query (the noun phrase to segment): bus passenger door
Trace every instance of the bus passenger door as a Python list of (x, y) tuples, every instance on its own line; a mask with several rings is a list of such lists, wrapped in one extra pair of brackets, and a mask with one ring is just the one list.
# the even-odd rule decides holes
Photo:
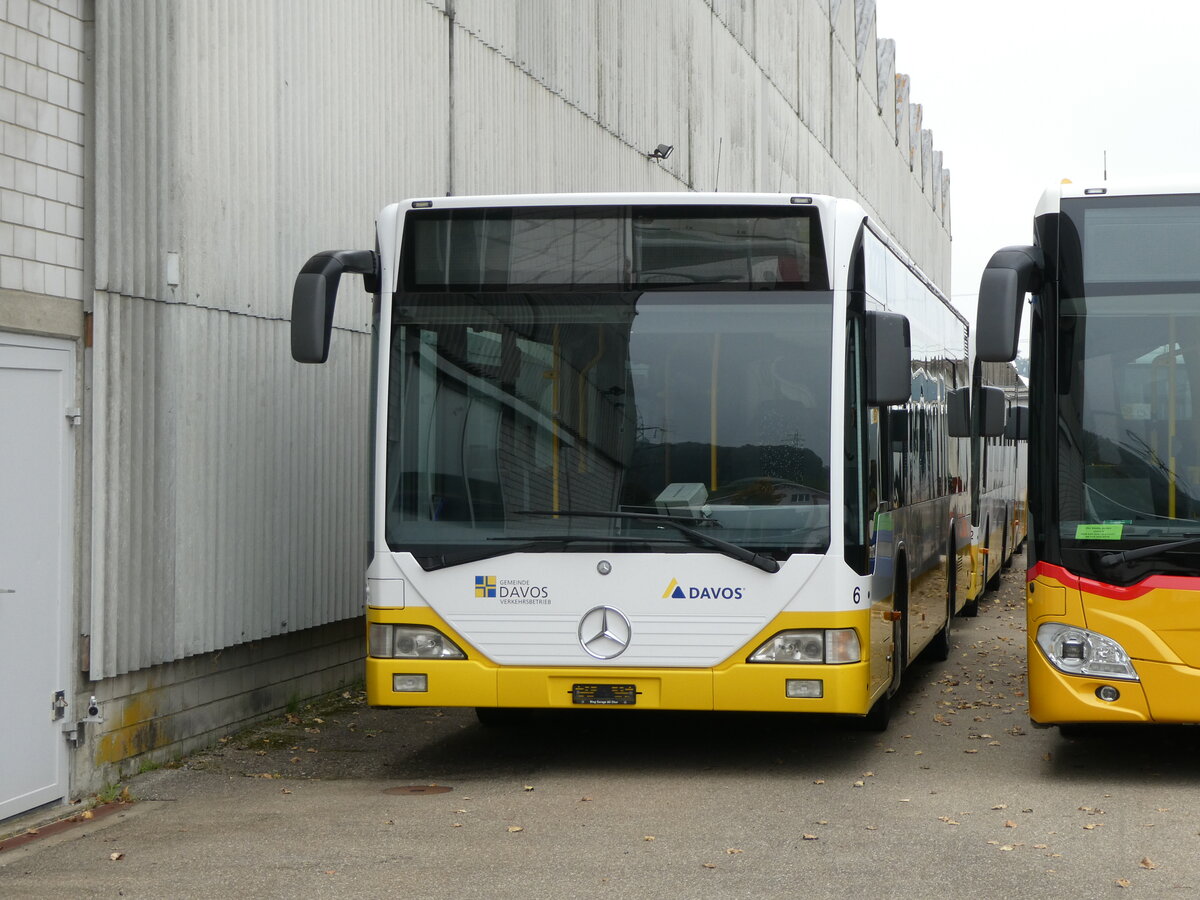
[(887, 410), (872, 406), (868, 411), (867, 450), (867, 497), (871, 520), (871, 531), (869, 545), (869, 565), (872, 603), (870, 625), (870, 681), (872, 689), (892, 681), (893, 625), (887, 615), (893, 610), (892, 597), (894, 522), (890, 497), (890, 453), (884, 453)]

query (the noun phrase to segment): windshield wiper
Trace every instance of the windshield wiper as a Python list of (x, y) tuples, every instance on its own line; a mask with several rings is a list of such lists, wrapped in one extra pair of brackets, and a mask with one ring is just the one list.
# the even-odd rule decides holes
[[(706, 534), (683, 523), (679, 518), (668, 515), (612, 511), (573, 511), (519, 510), (518, 514), (538, 516), (550, 516), (608, 518), (644, 522), (671, 527), (688, 537), (694, 544), (714, 549), (736, 560), (758, 568), (769, 573), (777, 573), (780, 568), (779, 562), (773, 558)], [(704, 521), (697, 519), (688, 519), (684, 521)]]
[(1130, 550), (1110, 553), (1100, 557), (1099, 563), (1106, 567), (1110, 567), (1148, 557), (1156, 555), (1160, 553), (1193, 545), (1200, 544), (1200, 537), (1194, 537), (1186, 539), (1151, 545)]

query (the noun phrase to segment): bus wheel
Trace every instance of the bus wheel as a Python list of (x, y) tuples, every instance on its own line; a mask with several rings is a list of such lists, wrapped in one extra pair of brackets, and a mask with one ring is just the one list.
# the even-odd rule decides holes
[(872, 706), (866, 715), (856, 723), (858, 729), (863, 731), (880, 732), (886, 731), (889, 725), (891, 708), (891, 698), (886, 690)]
[(1000, 588), (1001, 582), (1003, 563), (1001, 563), (997, 568), (995, 572), (988, 580), (986, 586), (988, 591), (995, 591)]
[(476, 707), (475, 712), (479, 723), (486, 728), (493, 729), (511, 728), (518, 727), (528, 724), (530, 717), (530, 711), (525, 709), (513, 708), (485, 707)]

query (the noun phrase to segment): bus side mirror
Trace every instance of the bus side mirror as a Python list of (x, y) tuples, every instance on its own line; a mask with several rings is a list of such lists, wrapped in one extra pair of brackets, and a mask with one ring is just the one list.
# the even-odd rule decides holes
[(970, 437), (970, 390), (967, 386), (947, 393), (947, 417), (948, 433), (950, 437), (959, 438)]
[(291, 323), (291, 353), (296, 361), (306, 363), (324, 363), (328, 358), (338, 284), (342, 273), (350, 272), (363, 274), (368, 291), (378, 290), (378, 258), (373, 251), (325, 251), (310, 258), (297, 276), (293, 292)]
[(1009, 440), (1018, 441), (1027, 441), (1029, 434), (1029, 407), (1022, 405), (1009, 408), (1004, 433), (1004, 437)]
[(1023, 301), (1027, 293), (1040, 291), (1043, 283), (1045, 264), (1042, 249), (1032, 246), (1011, 246), (998, 251), (992, 256), (981, 278), (977, 311), (976, 358), (984, 362), (1009, 362), (1016, 358)]
[(980, 391), (979, 415), (980, 437), (999, 437), (1005, 434), (1006, 421), (1005, 398), (1004, 392), (1001, 388), (993, 387), (982, 387)]
[(911, 342), (908, 318), (899, 314), (868, 310), (865, 323), (867, 376), (866, 394), (868, 406), (893, 406), (907, 403), (911, 396)]

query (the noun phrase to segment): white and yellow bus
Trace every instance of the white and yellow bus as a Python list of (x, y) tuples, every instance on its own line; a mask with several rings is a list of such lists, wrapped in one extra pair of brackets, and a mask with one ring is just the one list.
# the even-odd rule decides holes
[(474, 706), (485, 723), (526, 708), (729, 710), (846, 714), (882, 728), (905, 667), (923, 650), (945, 657), (953, 615), (970, 600), (969, 439), (950, 436), (948, 400), (968, 387), (967, 322), (856, 203), (822, 196), (674, 193), (431, 198), (390, 205), (379, 214), (377, 251), (331, 251), (313, 256), (297, 279), (293, 303), (293, 356), (303, 362), (323, 362), (329, 351), (334, 299), (341, 274), (359, 272), (377, 295), (372, 560), (368, 570), (366, 684), (373, 706)]
[(1045, 192), (1035, 212), (1034, 246), (1006, 248), (994, 255), (980, 285), (978, 356), (992, 360), (1012, 359), (1025, 293), (1032, 293), (1029, 456), (1031, 532), (1027, 592), (1030, 715), (1036, 724), (1144, 722), (1192, 723), (1200, 718), (1200, 184), (1141, 184), (1106, 182), (1095, 185), (1058, 184)]

